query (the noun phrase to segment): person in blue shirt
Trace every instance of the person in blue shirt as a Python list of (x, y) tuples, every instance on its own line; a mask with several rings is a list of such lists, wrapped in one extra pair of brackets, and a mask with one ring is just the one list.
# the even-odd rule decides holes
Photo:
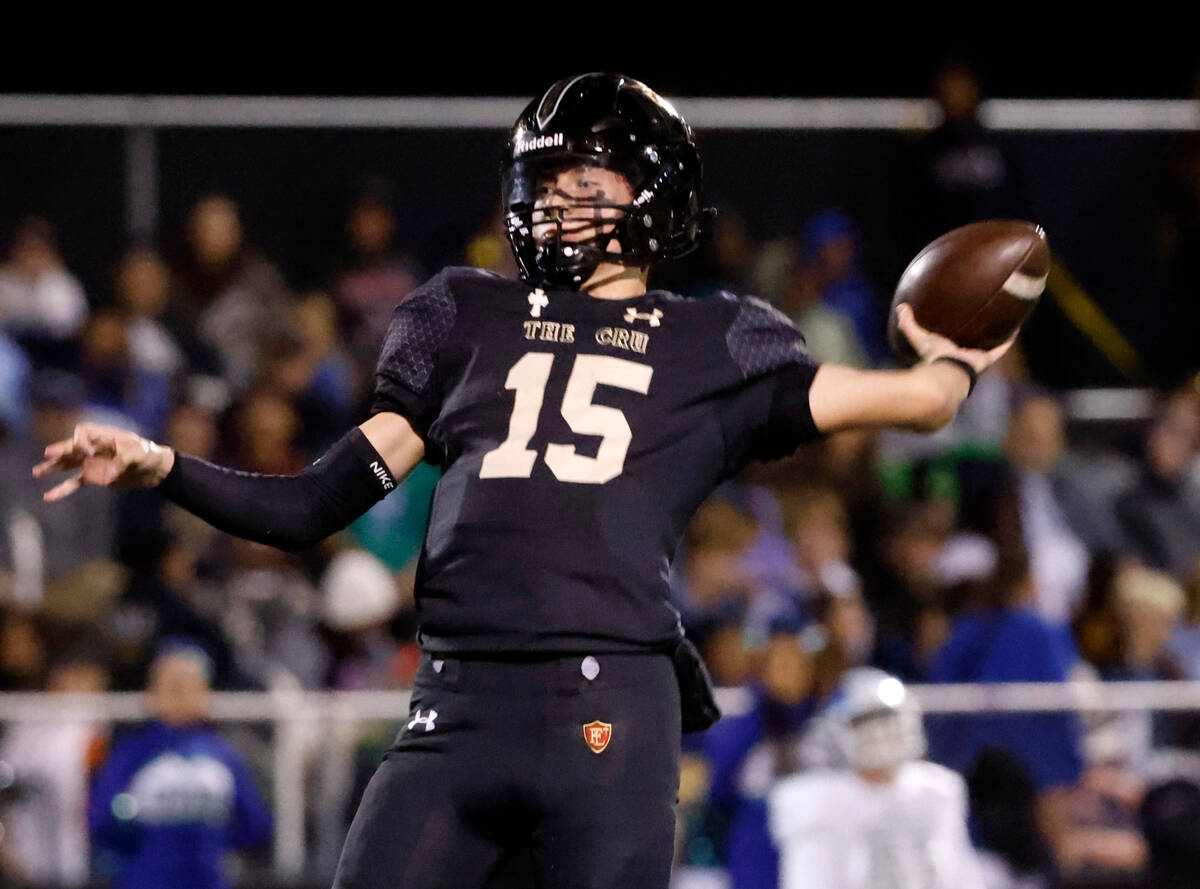
[[(1048, 871), (1055, 859), (1074, 858), (1070, 793), (1083, 775), (1082, 724), (1075, 713), (1005, 713), (927, 716), (931, 758), (967, 776), (971, 791), (973, 840), (1000, 856), (1017, 874)], [(1028, 557), (1013, 547), (1001, 547), (993, 577), (974, 585), (967, 599), (974, 604), (955, 619), (949, 639), (934, 658), (929, 679), (936, 683), (1066, 682), (1079, 658), (1068, 635), (1034, 612)]]
[(5, 437), (17, 437), (25, 434), (30, 418), (29, 390), (31, 370), (29, 359), (18, 344), (4, 333), (0, 331), (0, 441)]
[(88, 823), (99, 869), (110, 873), (114, 889), (225, 889), (229, 885), (222, 872), (221, 859), (230, 850), (267, 844), (272, 834), (272, 815), (241, 756), (205, 722), (210, 700), (211, 663), (203, 651), (190, 644), (173, 643), (165, 647), (150, 667), (149, 704), (156, 717), (142, 730), (117, 744), (96, 776), (88, 808)]
[[(992, 683), (1015, 682), (1065, 682), (1077, 657), (1065, 636), (1027, 607), (966, 614), (956, 621), (949, 640), (936, 657), (930, 676), (932, 682)], [(1074, 714), (1048, 714), (975, 715), (938, 719), (954, 723), (954, 731), (939, 732), (939, 759), (960, 771), (967, 772), (983, 746), (1001, 748), (1009, 752), (1025, 766), (1038, 789), (1075, 785), (1083, 769), (1080, 748), (1082, 726)]]
[(802, 236), (801, 261), (811, 272), (825, 304), (851, 321), (856, 335), (871, 364), (878, 364), (887, 358), (880, 303), (860, 263), (858, 236), (850, 219), (838, 210), (826, 210), (811, 217), (805, 225)]
[(730, 877), (732, 889), (775, 889), (778, 885), (778, 856), (768, 828), (767, 795), (778, 778), (797, 770), (800, 764), (799, 740), (803, 729), (815, 711), (813, 655), (800, 635), (798, 622), (788, 616), (772, 622), (760, 679), (751, 687), (753, 705), (743, 714), (726, 716), (704, 735), (704, 754), (710, 766), (709, 804), (727, 826), (721, 857)]

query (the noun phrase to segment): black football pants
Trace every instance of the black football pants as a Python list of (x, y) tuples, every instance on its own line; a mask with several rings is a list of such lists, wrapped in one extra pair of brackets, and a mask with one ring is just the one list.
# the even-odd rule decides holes
[(446, 658), (423, 654), (407, 723), (370, 782), (349, 831), (334, 883), (335, 889), (666, 889), (670, 879), (679, 773), (680, 707), (678, 687), (669, 657), (656, 655), (602, 654), (530, 661)]

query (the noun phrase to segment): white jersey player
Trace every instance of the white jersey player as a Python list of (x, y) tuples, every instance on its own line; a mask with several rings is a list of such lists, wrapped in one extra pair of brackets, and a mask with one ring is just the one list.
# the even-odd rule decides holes
[(836, 728), (846, 768), (805, 772), (782, 780), (769, 795), (770, 830), (780, 853), (780, 889), (981, 889), (984, 885), (967, 830), (967, 796), (965, 782), (957, 773), (923, 759), (925, 740), (919, 709), (899, 680), (873, 667), (849, 670), (826, 714), (826, 726)]

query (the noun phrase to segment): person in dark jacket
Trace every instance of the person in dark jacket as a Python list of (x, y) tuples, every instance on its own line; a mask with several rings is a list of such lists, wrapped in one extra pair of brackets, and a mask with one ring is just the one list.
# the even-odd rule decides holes
[(1200, 412), (1192, 395), (1185, 390), (1174, 394), (1165, 401), (1147, 434), (1141, 481), (1121, 497), (1117, 504), (1117, 513), (1133, 553), (1149, 567), (1164, 571), (1181, 581), (1188, 576), (1200, 551), (1200, 505), (1189, 476), (1200, 449)]
[(933, 82), (933, 96), (941, 112), (942, 122), (914, 145), (906, 173), (909, 191), (906, 202), (905, 233), (901, 239), (910, 255), (928, 241), (956, 227), (979, 220), (999, 218), (1028, 218), (1030, 208), (1022, 177), (1011, 154), (979, 118), (983, 91), (977, 72), (962, 59), (951, 59), (938, 70)]
[(267, 844), (272, 834), (272, 815), (241, 755), (205, 722), (210, 700), (211, 662), (201, 649), (189, 644), (171, 642), (153, 662), (148, 692), (150, 707), (157, 717), (140, 731), (115, 745), (110, 757), (97, 774), (88, 807), (88, 824), (100, 869), (110, 872), (114, 889), (227, 889), (220, 861), (228, 851)]

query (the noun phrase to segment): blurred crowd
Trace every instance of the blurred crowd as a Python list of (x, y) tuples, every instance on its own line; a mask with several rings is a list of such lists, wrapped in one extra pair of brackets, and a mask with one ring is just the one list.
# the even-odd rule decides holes
[[(417, 661), (412, 579), (437, 470), (423, 465), (397, 491), (338, 537), (299, 557), (224, 536), (152, 493), (87, 489), (59, 504), (45, 504), (29, 467), (47, 443), (69, 436), (76, 422), (91, 420), (130, 428), (187, 452), (252, 472), (291, 473), (301, 469), (364, 415), (373, 384), (374, 356), (393, 307), (423, 278), (419, 265), (392, 245), (396, 211), (387, 184), (370, 180), (356, 198), (346, 220), (347, 256), (323, 292), (293, 292), (280, 270), (247, 241), (237, 205), (225, 195), (203, 196), (192, 207), (177, 253), (137, 244), (116, 262), (111, 281), (82, 283), (72, 272), (49, 220), (31, 216), (10, 233), (0, 275), (0, 686), (5, 691), (153, 691), (162, 652), (185, 641), (203, 663), (204, 684), (222, 690), (403, 688), (410, 683)], [(7, 879), (49, 885), (79, 885), (119, 857), (123, 830), (85, 813), (120, 745), (108, 727), (83, 722), (10, 728), (0, 742), (7, 830), (0, 857)], [(221, 777), (194, 768), (185, 774), (160, 770), (202, 795)], [(247, 738), (264, 779), (271, 757), (264, 739)], [(259, 818), (245, 829), (258, 844), (268, 841)], [(156, 878), (136, 869), (132, 886), (157, 885)]]
[[(296, 473), (366, 413), (377, 350), (391, 310), (429, 272), (395, 240), (401, 204), (389, 182), (364, 181), (346, 213), (344, 256), (320, 290), (295, 292), (286, 272), (255, 247), (234, 199), (218, 193), (198, 197), (170, 248), (137, 243), (116, 261), (110, 280), (80, 281), (57, 240), (53, 220), (29, 216), (5, 235), (0, 267), (0, 691), (138, 691), (172, 682), (228, 690), (405, 688), (417, 667), (412, 575), (438, 470), (425, 465), (346, 531), (297, 556), (225, 536), (151, 493), (85, 489), (59, 504), (45, 504), (30, 471), (43, 449), (83, 419), (122, 425), (189, 453), (252, 472)], [(910, 683), (1200, 679), (1200, 375), (1156, 394), (1150, 420), (1106, 428), (1071, 419), (1062, 396), (1038, 384), (1016, 349), (980, 383), (955, 422), (934, 436), (865, 431), (838, 433), (784, 461), (756, 466), (702, 506), (686, 536), (673, 576), (673, 596), (718, 685), (737, 690), (726, 718), (702, 737), (688, 737), (681, 796), (680, 867), (696, 878), (743, 889), (778, 885), (764, 799), (780, 776), (822, 764), (810, 739), (813, 722), (847, 668), (873, 664)], [(1175, 768), (1200, 776), (1200, 722), (1188, 715), (1136, 714), (1101, 718), (1049, 715), (927, 717), (931, 756), (969, 778), (975, 842), (995, 854), (1016, 887), (1055, 874), (1079, 885), (1138, 885), (1151, 865), (1145, 803), (1169, 751)], [(125, 830), (122, 737), (103, 725), (81, 722), (10, 727), (0, 740), (0, 800), (7, 832), (0, 853), (5, 881), (78, 886), (120, 857)], [(720, 289), (762, 295), (796, 321), (816, 359), (860, 366), (886, 366), (886, 292), (866, 275), (855, 220), (829, 208), (792, 237), (757, 244), (737, 212), (721, 215), (704, 250), (656, 282), (699, 297)], [(1014, 186), (1001, 153), (974, 119), (978, 96), (968, 73), (949, 70), (940, 86), (947, 122), (922, 145), (924, 230), (935, 233), (970, 219), (1007, 213)], [(187, 817), (239, 819), (238, 845), (261, 844), (270, 828), (249, 772), (267, 773), (262, 740), (245, 742), (249, 763), (204, 730), (202, 702), (179, 718), (163, 708), (136, 748), (200, 743), (217, 764), (214, 772), (161, 778), (205, 783), (209, 806)], [(461, 248), (462, 263), (515, 274), (498, 212)], [(1195, 235), (1199, 188), (1172, 235), (1175, 244)]]

